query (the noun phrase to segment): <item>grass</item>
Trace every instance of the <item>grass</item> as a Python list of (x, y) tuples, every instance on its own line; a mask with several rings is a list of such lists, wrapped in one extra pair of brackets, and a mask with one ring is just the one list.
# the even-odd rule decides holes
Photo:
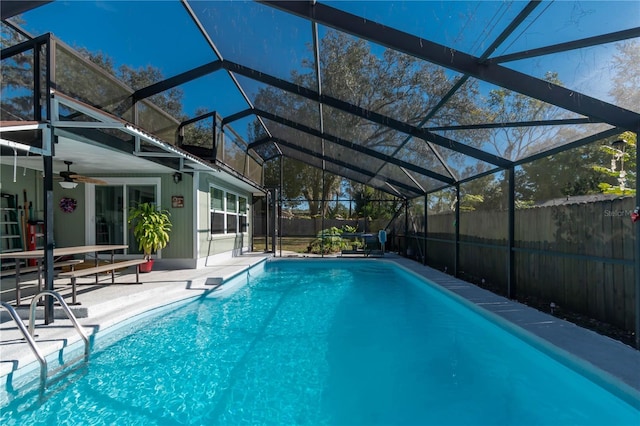
[[(278, 250), (282, 249), (284, 251), (290, 251), (298, 253), (308, 253), (308, 248), (311, 243), (316, 237), (310, 236), (308, 237), (287, 237), (277, 238)], [(254, 249), (259, 250), (265, 247), (265, 238), (258, 237), (253, 239)]]

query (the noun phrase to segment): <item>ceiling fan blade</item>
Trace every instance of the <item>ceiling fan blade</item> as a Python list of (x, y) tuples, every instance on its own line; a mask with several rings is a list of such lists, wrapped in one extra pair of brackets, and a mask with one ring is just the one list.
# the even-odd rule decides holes
[(107, 182), (103, 180), (89, 177), (81, 175), (73, 174), (69, 176), (72, 180), (79, 182), (86, 183), (90, 183), (98, 185), (107, 185)]

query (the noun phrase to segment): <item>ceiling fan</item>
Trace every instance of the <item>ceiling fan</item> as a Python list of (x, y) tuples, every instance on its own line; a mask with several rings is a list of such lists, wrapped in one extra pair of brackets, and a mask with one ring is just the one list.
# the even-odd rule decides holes
[(59, 184), (64, 188), (73, 188), (79, 183), (90, 183), (98, 185), (105, 185), (108, 183), (106, 181), (77, 174), (77, 173), (71, 171), (70, 168), (71, 164), (74, 164), (70, 161), (63, 161), (67, 166), (67, 171), (60, 171), (60, 176), (63, 180)]

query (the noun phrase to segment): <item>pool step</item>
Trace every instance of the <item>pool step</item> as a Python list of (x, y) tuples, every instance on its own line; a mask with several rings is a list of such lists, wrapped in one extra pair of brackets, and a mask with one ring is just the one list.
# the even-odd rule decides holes
[[(201, 295), (202, 293), (199, 288), (192, 286), (186, 289), (184, 284), (168, 283), (158, 283), (157, 285), (147, 288), (142, 288), (138, 291), (122, 296), (116, 294), (98, 303), (91, 303), (88, 309), (89, 318), (95, 318), (97, 317), (108, 318), (107, 322), (116, 322), (120, 319), (142, 313), (152, 308), (162, 306), (180, 300)], [(204, 291), (204, 285), (200, 286)]]
[[(78, 305), (69, 305), (70, 310), (76, 318), (87, 318), (89, 314), (89, 310), (86, 306)], [(29, 319), (29, 305), (24, 304), (19, 307), (14, 307), (20, 318), (25, 321)], [(61, 307), (57, 305), (54, 305), (54, 319), (67, 319), (67, 315)], [(44, 306), (37, 305), (35, 313), (35, 320), (44, 320)]]

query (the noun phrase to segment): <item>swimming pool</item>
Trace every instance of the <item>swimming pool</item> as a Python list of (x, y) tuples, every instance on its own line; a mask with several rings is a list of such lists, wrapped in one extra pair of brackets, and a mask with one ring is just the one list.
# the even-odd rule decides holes
[(638, 425), (640, 412), (632, 400), (612, 393), (488, 320), (485, 316), (406, 271), (387, 262), (313, 259), (266, 262), (224, 284), (231, 289), (213, 298), (213, 294), (133, 321), (98, 340), (89, 363), (52, 384), (42, 399), (36, 390), (19, 392), (2, 409), (1, 424), (297, 424), (520, 424), (577, 424)]

